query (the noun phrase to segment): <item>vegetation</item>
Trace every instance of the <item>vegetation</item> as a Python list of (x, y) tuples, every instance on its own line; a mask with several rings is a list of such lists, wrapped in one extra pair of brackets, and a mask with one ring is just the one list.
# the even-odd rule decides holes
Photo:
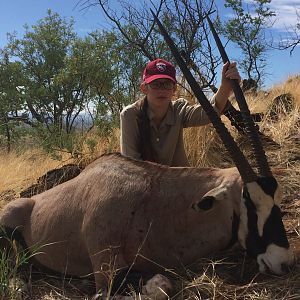
[(19, 268), (25, 269), (24, 267), (29, 265), (29, 261), (31, 257), (38, 253), (37, 249), (23, 249), (19, 247), (16, 243), (10, 236), (2, 237), (1, 245), (3, 245), (3, 238), (6, 243), (5, 251), (0, 251), (0, 299), (15, 299), (19, 297), (24, 291), (25, 283), (20, 279), (19, 272)]
[[(0, 98), (0, 134), (6, 138), (2, 146), (8, 151), (20, 144), (24, 145), (24, 138), (28, 136), (50, 153), (56, 150), (64, 150), (76, 156), (82, 151), (86, 133), (96, 126), (99, 130), (99, 136), (114, 128), (118, 127), (119, 113), (123, 107), (137, 97), (141, 71), (144, 62), (141, 55), (135, 55), (115, 31), (98, 31), (90, 33), (87, 37), (79, 38), (73, 30), (73, 21), (64, 20), (56, 13), (49, 10), (48, 15), (31, 28), (26, 27), (26, 32), (23, 38), (17, 39), (14, 35), (10, 35), (10, 41), (3, 51), (0, 60), (1, 93)], [(79, 150), (74, 148), (73, 139), (80, 142), (76, 142), (77, 147), (83, 145)], [(18, 134), (21, 129), (22, 134)]]
[(285, 36), (283, 36), (277, 48), (281, 50), (290, 49), (290, 55), (292, 55), (295, 49), (300, 43), (300, 11), (296, 11), (297, 17), (297, 23), (293, 26), (286, 32)]
[(266, 53), (269, 47), (266, 41), (265, 32), (266, 28), (273, 26), (272, 18), (275, 16), (275, 12), (270, 10), (268, 6), (272, 0), (255, 0), (251, 11), (249, 5), (243, 4), (241, 0), (238, 1), (234, 0), (225, 0), (225, 7), (231, 8), (234, 13), (234, 17), (227, 21), (224, 29), (225, 33), (231, 41), (238, 45), (242, 51), (242, 55), (243, 59), (240, 61), (240, 65), (247, 75), (247, 78), (255, 80), (257, 84), (262, 84), (263, 74), (266, 64)]

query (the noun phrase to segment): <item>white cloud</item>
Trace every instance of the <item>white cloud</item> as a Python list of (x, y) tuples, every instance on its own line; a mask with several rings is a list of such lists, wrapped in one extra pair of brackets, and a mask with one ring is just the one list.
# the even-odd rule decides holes
[[(272, 0), (269, 5), (270, 9), (276, 13), (276, 15), (274, 19), (275, 23), (273, 24), (272, 29), (281, 32), (292, 31), (292, 28), (295, 29), (297, 23), (299, 23), (300, 21), (297, 17), (297, 11), (300, 17), (300, 0)], [(252, 4), (256, 2), (253, 0), (245, 0), (243, 1), (245, 4), (249, 4), (249, 9), (253, 8)], [(234, 14), (227, 12), (225, 17), (231, 18)]]
[[(270, 4), (269, 5), (270, 9), (276, 13), (275, 22), (273, 26), (272, 26), (274, 30), (281, 31), (288, 31), (292, 29), (290, 28), (295, 28), (297, 23), (299, 23), (299, 20), (297, 18), (297, 11), (299, 16), (300, 14), (300, 1), (298, 0), (272, 0)], [(250, 9), (255, 0), (244, 0), (244, 3), (249, 4)]]
[(275, 20), (276, 18), (276, 21), (272, 29), (276, 29), (280, 31), (286, 31), (291, 28), (295, 28), (295, 26), (299, 20), (297, 20), (297, 10), (299, 15), (300, 11), (300, 1), (294, 0), (295, 1), (281, 0), (272, 0), (270, 4), (270, 6), (271, 10), (275, 11), (276, 15)]

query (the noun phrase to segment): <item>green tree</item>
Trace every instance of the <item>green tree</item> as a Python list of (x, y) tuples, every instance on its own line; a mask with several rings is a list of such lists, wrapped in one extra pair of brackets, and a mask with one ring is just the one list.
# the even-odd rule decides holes
[(30, 31), (28, 26), (25, 26), (26, 32), (22, 39), (17, 39), (13, 36), (10, 37), (10, 42), (8, 46), (11, 52), (21, 64), (23, 68), (25, 79), (25, 95), (26, 107), (30, 112), (34, 120), (46, 126), (50, 132), (61, 131), (63, 127), (63, 120), (64, 114), (70, 107), (74, 109), (78, 107), (78, 100), (73, 94), (74, 86), (62, 86), (60, 81), (68, 60), (68, 56), (76, 40), (76, 36), (73, 30), (73, 21), (68, 22), (65, 20), (61, 19), (59, 15), (49, 10), (47, 16), (32, 27), (32, 31)]
[(233, 17), (224, 23), (224, 30), (229, 39), (238, 45), (242, 51), (243, 57), (240, 65), (247, 75), (249, 79), (254, 79), (257, 83), (261, 83), (263, 72), (266, 65), (266, 53), (268, 49), (268, 44), (265, 37), (265, 29), (271, 26), (271, 21), (275, 14), (269, 7), (271, 0), (255, 0), (250, 3), (239, 0), (225, 0), (225, 7), (231, 8), (234, 14)]
[(92, 58), (93, 64), (89, 65), (90, 79), (90, 95), (93, 100), (93, 105), (95, 112), (95, 118), (100, 124), (111, 122), (116, 125), (119, 119), (119, 114), (123, 107), (138, 97), (139, 93), (139, 87), (142, 69), (144, 65), (145, 59), (140, 53), (136, 52), (132, 45), (128, 44), (121, 35), (113, 31), (97, 31), (90, 34), (87, 39), (93, 47)]
[(24, 106), (23, 92), (24, 85), (22, 69), (20, 62), (10, 62), (8, 54), (4, 50), (0, 59), (0, 133), (6, 137), (6, 147), (8, 152), (10, 151), (13, 138), (12, 134), (15, 128), (19, 123), (21, 121), (25, 122), (29, 122), (27, 117), (25, 113), (21, 111)]
[(137, 80), (137, 75), (140, 71), (144, 61), (121, 36), (112, 31), (95, 32), (84, 38), (77, 37), (73, 30), (73, 21), (68, 22), (49, 9), (47, 16), (32, 27), (31, 31), (26, 26), (26, 35), (21, 39), (16, 39), (13, 35), (8, 47), (13, 55), (17, 58), (23, 68), (26, 81), (25, 97), (26, 107), (31, 113), (34, 119), (47, 127), (50, 132), (59, 131), (71, 132), (74, 127), (75, 121), (79, 114), (86, 109), (90, 102), (106, 117), (110, 115), (117, 115), (137, 92), (137, 83), (141, 76)]

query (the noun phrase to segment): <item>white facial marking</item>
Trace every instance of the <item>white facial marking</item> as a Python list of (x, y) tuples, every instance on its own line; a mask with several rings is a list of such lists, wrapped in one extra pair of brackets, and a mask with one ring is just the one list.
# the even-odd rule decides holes
[(274, 198), (274, 202), (277, 206), (281, 206), (280, 205), (282, 201), (282, 189), (280, 185), (278, 183), (278, 187), (276, 191), (275, 190)]
[(212, 196), (213, 197), (218, 201), (224, 201), (227, 197), (228, 192), (228, 188), (224, 185), (220, 185), (215, 188), (212, 189), (205, 194), (202, 198), (204, 198), (208, 196)]
[(270, 244), (267, 248), (265, 253), (261, 254), (257, 256), (257, 261), (259, 265), (259, 270), (261, 273), (265, 273), (269, 270), (274, 273), (278, 275), (280, 275), (284, 274), (284, 270), (282, 269), (282, 265), (284, 265), (288, 266), (292, 264), (294, 260), (294, 255), (291, 249), (287, 249), (282, 247), (280, 247), (274, 244)]
[[(263, 233), (263, 229), (267, 219), (270, 215), (272, 209), (274, 205), (274, 200), (270, 195), (266, 194), (256, 182), (252, 182), (246, 184), (250, 197), (252, 201), (256, 207), (257, 218), (258, 218), (257, 222), (258, 232), (260, 237), (262, 237)], [(278, 192), (280, 191), (276, 191), (274, 195), (278, 197)]]

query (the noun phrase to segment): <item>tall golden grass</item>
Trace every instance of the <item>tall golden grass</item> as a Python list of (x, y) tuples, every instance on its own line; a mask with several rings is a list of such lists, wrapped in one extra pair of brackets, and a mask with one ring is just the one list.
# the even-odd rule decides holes
[(72, 158), (71, 154), (62, 151), (60, 154), (61, 159), (54, 158), (53, 155), (45, 153), (42, 149), (34, 149), (30, 148), (23, 152), (17, 151), (13, 151), (9, 153), (0, 152), (0, 207), (4, 204), (3, 200), (6, 195), (10, 195), (13, 191), (17, 195), (23, 190), (36, 182), (36, 180), (50, 170), (58, 168), (66, 164), (73, 163), (81, 163), (85, 165), (107, 152), (119, 151), (119, 129), (116, 129), (110, 137), (102, 138), (92, 132), (86, 137), (97, 141), (96, 145), (92, 152), (85, 145), (82, 155), (77, 159)]
[[(281, 146), (281, 151), (277, 151), (275, 161), (277, 165), (281, 160), (277, 156), (287, 155), (285, 145), (290, 149), (291, 145), (287, 144), (287, 140), (294, 135), (299, 134), (300, 94), (300, 76), (289, 77), (284, 83), (276, 85), (267, 91), (260, 91), (256, 93), (246, 93), (246, 98), (249, 108), (252, 113), (263, 113), (264, 117), (262, 121), (259, 125), (261, 133), (265, 134), (268, 138)], [(210, 124), (206, 126), (197, 128), (190, 128), (186, 130), (184, 135), (185, 139), (185, 145), (190, 162), (194, 166), (218, 166), (227, 165), (228, 156), (214, 129)], [(269, 111), (273, 107), (274, 99), (280, 95), (288, 93), (292, 95), (294, 106), (291, 112), (278, 114), (278, 118), (274, 119), (270, 118)], [(222, 116), (222, 119), (237, 142), (241, 143), (240, 147), (247, 146), (247, 140), (245, 141), (230, 125), (229, 120)], [(267, 147), (266, 152), (272, 156), (272, 148)], [(238, 108), (233, 99), (233, 105)], [(243, 150), (247, 151), (247, 147)], [(271, 156), (271, 164), (273, 159)]]

